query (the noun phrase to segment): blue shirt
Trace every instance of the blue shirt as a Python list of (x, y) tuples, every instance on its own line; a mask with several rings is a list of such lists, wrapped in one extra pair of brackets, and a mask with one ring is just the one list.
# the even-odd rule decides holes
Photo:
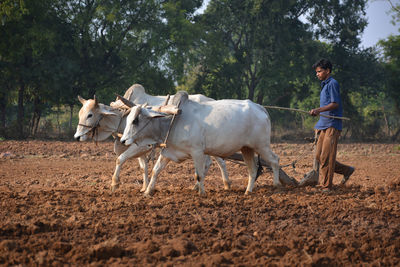
[[(320, 95), (320, 107), (325, 106), (333, 102), (337, 103), (339, 105), (336, 109), (328, 111), (322, 112), (319, 114), (342, 117), (343, 115), (343, 111), (342, 104), (340, 96), (340, 89), (339, 84), (336, 80), (331, 77), (327, 78), (329, 79), (324, 80), (321, 84), (322, 89)], [(320, 116), (319, 120), (315, 126), (315, 129), (322, 130), (332, 127), (336, 128), (338, 130), (342, 130), (342, 120), (338, 119), (327, 118), (322, 116)]]

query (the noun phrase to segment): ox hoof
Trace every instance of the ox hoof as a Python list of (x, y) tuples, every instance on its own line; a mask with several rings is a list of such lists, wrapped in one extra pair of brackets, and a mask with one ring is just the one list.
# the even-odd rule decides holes
[(245, 193), (245, 195), (251, 195), (252, 193), (252, 191), (250, 191), (246, 190)]
[(111, 185), (111, 191), (114, 192), (119, 188), (119, 184), (115, 184), (117, 185)]
[(154, 190), (147, 190), (144, 192), (144, 196), (148, 197), (152, 197), (154, 194)]
[(148, 186), (144, 186), (140, 189), (140, 193), (141, 191), (142, 193), (146, 191), (147, 187)]
[(198, 182), (193, 186), (192, 190), (194, 191), (198, 191), (199, 189), (199, 183)]
[(231, 183), (227, 183), (229, 184), (224, 184), (224, 190), (228, 190), (226, 191), (231, 190)]

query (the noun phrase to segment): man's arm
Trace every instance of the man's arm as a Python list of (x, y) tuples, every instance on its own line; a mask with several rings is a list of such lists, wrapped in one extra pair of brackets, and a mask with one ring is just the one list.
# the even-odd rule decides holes
[(333, 102), (325, 106), (310, 110), (309, 114), (313, 116), (317, 116), (318, 114), (322, 112), (327, 111), (333, 110), (339, 107), (339, 104), (335, 102)]

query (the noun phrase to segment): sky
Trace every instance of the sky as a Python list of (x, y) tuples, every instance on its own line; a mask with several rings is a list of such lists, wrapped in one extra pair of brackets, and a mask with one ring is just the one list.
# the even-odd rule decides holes
[[(365, 30), (361, 38), (362, 42), (361, 45), (366, 48), (373, 46), (381, 39), (386, 39), (390, 35), (399, 35), (400, 24), (398, 21), (395, 26), (391, 24), (392, 17), (392, 13), (388, 14), (387, 12), (391, 9), (390, 3), (386, 0), (368, 0), (368, 6), (366, 10), (368, 21), (368, 25)], [(392, 4), (399, 4), (400, 0), (392, 0)]]
[[(391, 24), (391, 18), (392, 14), (386, 13), (392, 8), (388, 0), (369, 0), (367, 5), (366, 14), (368, 21), (368, 25), (364, 31), (361, 37), (361, 46), (365, 48), (373, 46), (381, 39), (386, 39), (390, 35), (399, 35), (400, 24), (398, 21), (395, 25)], [(205, 0), (201, 9), (199, 10), (204, 10), (209, 1), (210, 0)], [(391, 0), (394, 5), (400, 3), (400, 0)]]

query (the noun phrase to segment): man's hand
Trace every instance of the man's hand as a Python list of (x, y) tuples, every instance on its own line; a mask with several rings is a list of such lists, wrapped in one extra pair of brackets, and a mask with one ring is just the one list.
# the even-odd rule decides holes
[(335, 102), (333, 102), (325, 106), (318, 108), (310, 110), (309, 114), (313, 116), (316, 116), (320, 114), (321, 112), (333, 110), (339, 107), (339, 104)]
[(315, 116), (319, 115), (320, 111), (318, 107), (317, 109), (313, 109), (309, 111), (309, 113), (310, 115)]

